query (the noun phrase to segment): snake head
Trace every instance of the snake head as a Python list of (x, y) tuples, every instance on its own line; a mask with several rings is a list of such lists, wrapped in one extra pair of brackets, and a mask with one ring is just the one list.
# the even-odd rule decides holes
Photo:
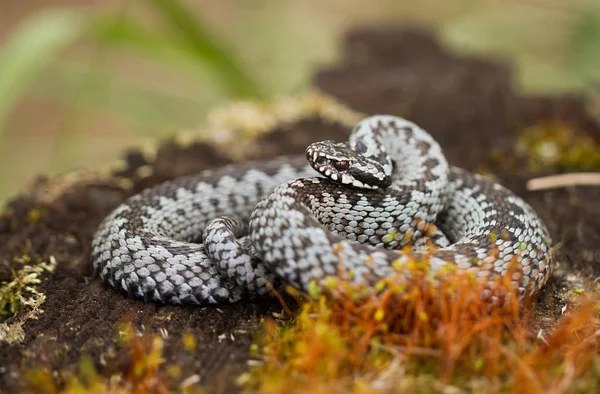
[(311, 166), (322, 175), (338, 183), (361, 188), (372, 189), (384, 188), (391, 184), (391, 174), (386, 173), (384, 166), (376, 161), (362, 155), (357, 151), (351, 148), (348, 143), (337, 143), (333, 141), (324, 141), (311, 144), (306, 150), (306, 156)]

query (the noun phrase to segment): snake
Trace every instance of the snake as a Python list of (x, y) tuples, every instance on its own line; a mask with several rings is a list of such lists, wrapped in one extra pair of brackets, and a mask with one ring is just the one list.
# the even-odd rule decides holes
[(433, 274), (451, 266), (470, 273), (485, 284), (502, 275), (509, 275), (520, 297), (536, 294), (546, 283), (553, 267), (552, 241), (546, 226), (528, 203), (498, 183), (448, 163), (438, 142), (427, 132), (411, 121), (391, 115), (373, 115), (358, 121), (346, 142), (320, 141), (309, 145), (304, 155), (278, 157), (268, 160), (234, 164), (173, 179), (146, 189), (128, 198), (101, 222), (93, 238), (91, 255), (95, 272), (104, 282), (134, 298), (166, 304), (224, 304), (269, 294), (273, 286), (285, 284), (307, 292), (313, 284), (324, 284), (328, 277), (341, 275), (356, 284), (373, 285), (382, 279), (397, 276), (410, 280), (410, 272), (397, 268), (409, 261), (427, 260)]

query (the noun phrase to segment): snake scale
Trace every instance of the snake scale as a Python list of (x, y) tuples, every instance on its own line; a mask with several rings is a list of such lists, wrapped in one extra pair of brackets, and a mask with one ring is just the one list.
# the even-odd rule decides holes
[[(544, 224), (526, 202), (498, 184), (447, 163), (439, 145), (426, 131), (404, 119), (387, 115), (378, 115), (365, 118), (357, 124), (346, 143), (320, 142), (310, 145), (302, 157), (280, 157), (269, 161), (232, 165), (165, 182), (131, 197), (118, 207), (100, 224), (92, 242), (92, 258), (95, 270), (104, 281), (136, 298), (164, 303), (184, 304), (209, 304), (228, 303), (269, 292), (268, 283), (286, 283), (306, 292), (313, 280), (320, 284), (328, 275), (338, 275), (340, 270), (357, 283), (374, 284), (377, 280), (398, 274), (398, 265), (410, 259), (428, 259), (433, 273), (449, 264), (473, 273), (484, 282), (509, 272), (521, 296), (534, 294), (545, 284), (552, 270), (551, 240)], [(423, 250), (423, 241), (433, 223), (439, 230), (432, 235), (438, 247), (432, 251)], [(413, 252), (405, 252), (406, 245), (412, 245)], [(516, 263), (518, 269), (513, 272), (510, 265)]]

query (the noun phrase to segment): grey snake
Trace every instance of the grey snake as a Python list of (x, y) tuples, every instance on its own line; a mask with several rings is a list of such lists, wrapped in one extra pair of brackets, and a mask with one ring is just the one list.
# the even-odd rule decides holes
[[(521, 296), (533, 295), (545, 284), (552, 270), (551, 240), (545, 225), (526, 202), (499, 184), (448, 164), (439, 145), (429, 134), (413, 123), (395, 116), (377, 115), (359, 121), (346, 143), (318, 142), (308, 146), (305, 156), (281, 157), (267, 161), (232, 165), (165, 182), (129, 198), (104, 219), (95, 234), (92, 244), (92, 258), (95, 271), (104, 281), (136, 298), (164, 303), (214, 304), (235, 302), (246, 297), (268, 294), (269, 284), (286, 283), (306, 292), (313, 281), (321, 284), (327, 276), (343, 274), (356, 283), (371, 285), (383, 278), (398, 275), (398, 265), (410, 259), (427, 259), (433, 272), (450, 264), (474, 274), (483, 282), (504, 274), (516, 263), (518, 270), (509, 273)], [(422, 240), (435, 224), (433, 239), (438, 248), (428, 252)], [(401, 251), (407, 245), (412, 245), (412, 252)]]

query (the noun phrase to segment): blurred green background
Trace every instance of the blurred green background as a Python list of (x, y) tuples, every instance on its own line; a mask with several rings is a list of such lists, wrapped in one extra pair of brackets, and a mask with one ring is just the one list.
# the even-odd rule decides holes
[(587, 89), (600, 79), (600, 0), (423, 0), (416, 2), (389, 0), (117, 0), (2, 0), (0, 4), (0, 202), (16, 194), (35, 174), (64, 172), (77, 167), (97, 168), (115, 158), (127, 147), (170, 134), (181, 128), (194, 127), (200, 123), (210, 108), (236, 98), (265, 98), (302, 91), (307, 87), (311, 73), (320, 66), (334, 62), (339, 54), (340, 37), (349, 27), (379, 24), (416, 23), (436, 28), (446, 43), (460, 52), (484, 52), (508, 59), (518, 68), (517, 87), (530, 92), (560, 92)]

